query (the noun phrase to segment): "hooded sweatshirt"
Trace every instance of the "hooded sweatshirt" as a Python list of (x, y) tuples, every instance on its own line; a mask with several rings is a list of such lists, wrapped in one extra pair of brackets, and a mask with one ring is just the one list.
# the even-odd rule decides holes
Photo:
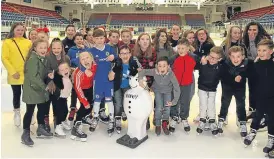
[(65, 51), (65, 53), (68, 54), (68, 51), (71, 47), (77, 45), (74, 43), (74, 39), (68, 39), (67, 37), (62, 41)]

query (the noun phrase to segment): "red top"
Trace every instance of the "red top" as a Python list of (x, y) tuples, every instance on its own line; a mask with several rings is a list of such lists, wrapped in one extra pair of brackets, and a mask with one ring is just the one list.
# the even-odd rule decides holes
[(173, 71), (177, 79), (180, 86), (184, 86), (192, 84), (193, 80), (193, 72), (196, 64), (196, 60), (195, 62), (194, 58), (187, 54), (188, 55), (182, 56), (180, 56), (176, 59), (175, 60), (173, 66)]
[(82, 104), (86, 107), (88, 105), (93, 103), (89, 103), (84, 94), (83, 89), (88, 89), (92, 87), (93, 85), (93, 79), (96, 72), (97, 66), (95, 63), (94, 65), (92, 65), (90, 69), (92, 73), (93, 73), (91, 77), (89, 77), (83, 72), (78, 68), (76, 68), (74, 75), (74, 88), (77, 94), (78, 98)]

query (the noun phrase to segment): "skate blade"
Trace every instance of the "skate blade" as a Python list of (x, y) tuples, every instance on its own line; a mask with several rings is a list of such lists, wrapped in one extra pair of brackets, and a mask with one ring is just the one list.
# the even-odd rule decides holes
[(33, 147), (33, 145), (28, 145), (24, 142), (21, 141), (21, 143), (29, 147)]
[(37, 134), (36, 138), (41, 139), (50, 139), (54, 137), (52, 136), (46, 136), (42, 135), (38, 136)]
[(87, 138), (80, 138), (76, 136), (71, 135), (70, 138), (73, 140), (77, 141), (86, 142), (87, 140)]

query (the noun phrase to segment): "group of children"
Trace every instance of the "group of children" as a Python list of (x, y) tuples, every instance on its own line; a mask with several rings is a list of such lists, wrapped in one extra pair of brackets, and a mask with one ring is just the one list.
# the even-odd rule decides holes
[[(30, 126), (35, 104), (38, 108), (38, 123), (37, 136), (44, 137), (53, 137), (48, 121), (49, 107), (52, 102), (55, 126), (55, 136), (65, 137), (64, 129), (71, 130), (71, 139), (80, 138), (82, 142), (87, 140), (87, 135), (82, 130), (82, 124), (88, 124), (91, 132), (95, 131), (99, 120), (108, 124), (107, 134), (112, 135), (115, 129), (119, 134), (122, 128), (121, 120), (127, 120), (123, 108), (123, 97), (125, 92), (130, 89), (129, 80), (130, 71), (138, 69), (141, 86), (143, 82), (142, 78), (146, 75), (148, 85), (155, 94), (155, 106), (153, 122), (156, 126), (155, 133), (160, 136), (162, 128), (166, 136), (174, 132), (180, 118), (185, 131), (189, 132), (191, 128), (188, 122), (190, 107), (190, 103), (194, 93), (194, 69), (199, 71), (198, 85), (199, 105), (199, 123), (197, 129), (198, 134), (203, 132), (207, 123), (214, 136), (223, 132), (223, 126), (227, 117), (229, 106), (233, 95), (236, 100), (236, 108), (241, 137), (245, 137), (244, 143), (249, 146), (255, 137), (261, 121), (265, 114), (268, 118), (268, 125), (269, 141), (263, 152), (269, 153), (274, 147), (274, 110), (272, 106), (274, 101), (273, 83), (274, 75), (273, 41), (266, 39), (261, 40), (257, 46), (257, 55), (251, 71), (250, 62), (246, 57), (246, 49), (235, 42), (235, 46), (230, 45), (223, 48), (214, 45), (206, 30), (200, 29), (195, 33), (189, 30), (181, 37), (177, 36), (179, 25), (173, 25), (174, 35), (169, 40), (166, 30), (159, 29), (152, 44), (149, 34), (143, 33), (138, 37), (135, 46), (132, 40), (132, 33), (128, 30), (122, 30), (121, 35), (122, 41), (119, 41), (120, 32), (115, 30), (109, 32), (108, 42), (106, 41), (104, 28), (97, 28), (92, 31), (87, 32), (85, 36), (76, 32), (73, 24), (66, 27), (67, 36), (62, 42), (59, 38), (53, 39), (49, 47), (48, 41), (40, 38), (34, 40), (25, 63), (25, 78), (23, 86), (23, 100), (27, 105), (27, 110), (24, 117), (23, 126), (24, 130), (21, 139), (23, 143), (30, 146), (34, 144), (30, 136)], [(249, 134), (246, 126), (245, 95), (247, 78), (254, 77), (257, 82), (256, 92), (257, 111), (251, 125), (251, 130)], [(216, 115), (215, 100), (217, 88), (220, 80), (222, 88), (221, 109), (216, 123)], [(66, 120), (68, 112), (67, 98), (71, 96), (71, 108), (68, 120), (73, 121), (73, 126)], [(80, 102), (80, 108), (76, 108), (77, 97)], [(105, 103), (108, 107), (108, 115), (105, 115)], [(76, 112), (76, 120), (73, 119)], [(232, 38), (238, 35), (233, 34)], [(149, 119), (147, 127), (149, 129)], [(254, 73), (251, 77), (250, 72)]]

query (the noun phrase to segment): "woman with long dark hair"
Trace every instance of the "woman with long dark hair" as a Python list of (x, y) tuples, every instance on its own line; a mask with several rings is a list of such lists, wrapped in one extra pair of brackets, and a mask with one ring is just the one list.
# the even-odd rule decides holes
[(249, 75), (248, 79), (249, 93), (249, 111), (247, 115), (247, 120), (251, 119), (254, 115), (254, 111), (256, 110), (256, 101), (255, 86), (256, 82), (253, 74), (254, 70), (253, 65), (254, 61), (258, 55), (257, 52), (257, 44), (263, 39), (271, 39), (270, 35), (269, 35), (260, 23), (256, 22), (250, 22), (245, 28), (243, 35), (243, 41), (247, 49), (247, 54), (246, 52), (247, 57), (249, 60)]

